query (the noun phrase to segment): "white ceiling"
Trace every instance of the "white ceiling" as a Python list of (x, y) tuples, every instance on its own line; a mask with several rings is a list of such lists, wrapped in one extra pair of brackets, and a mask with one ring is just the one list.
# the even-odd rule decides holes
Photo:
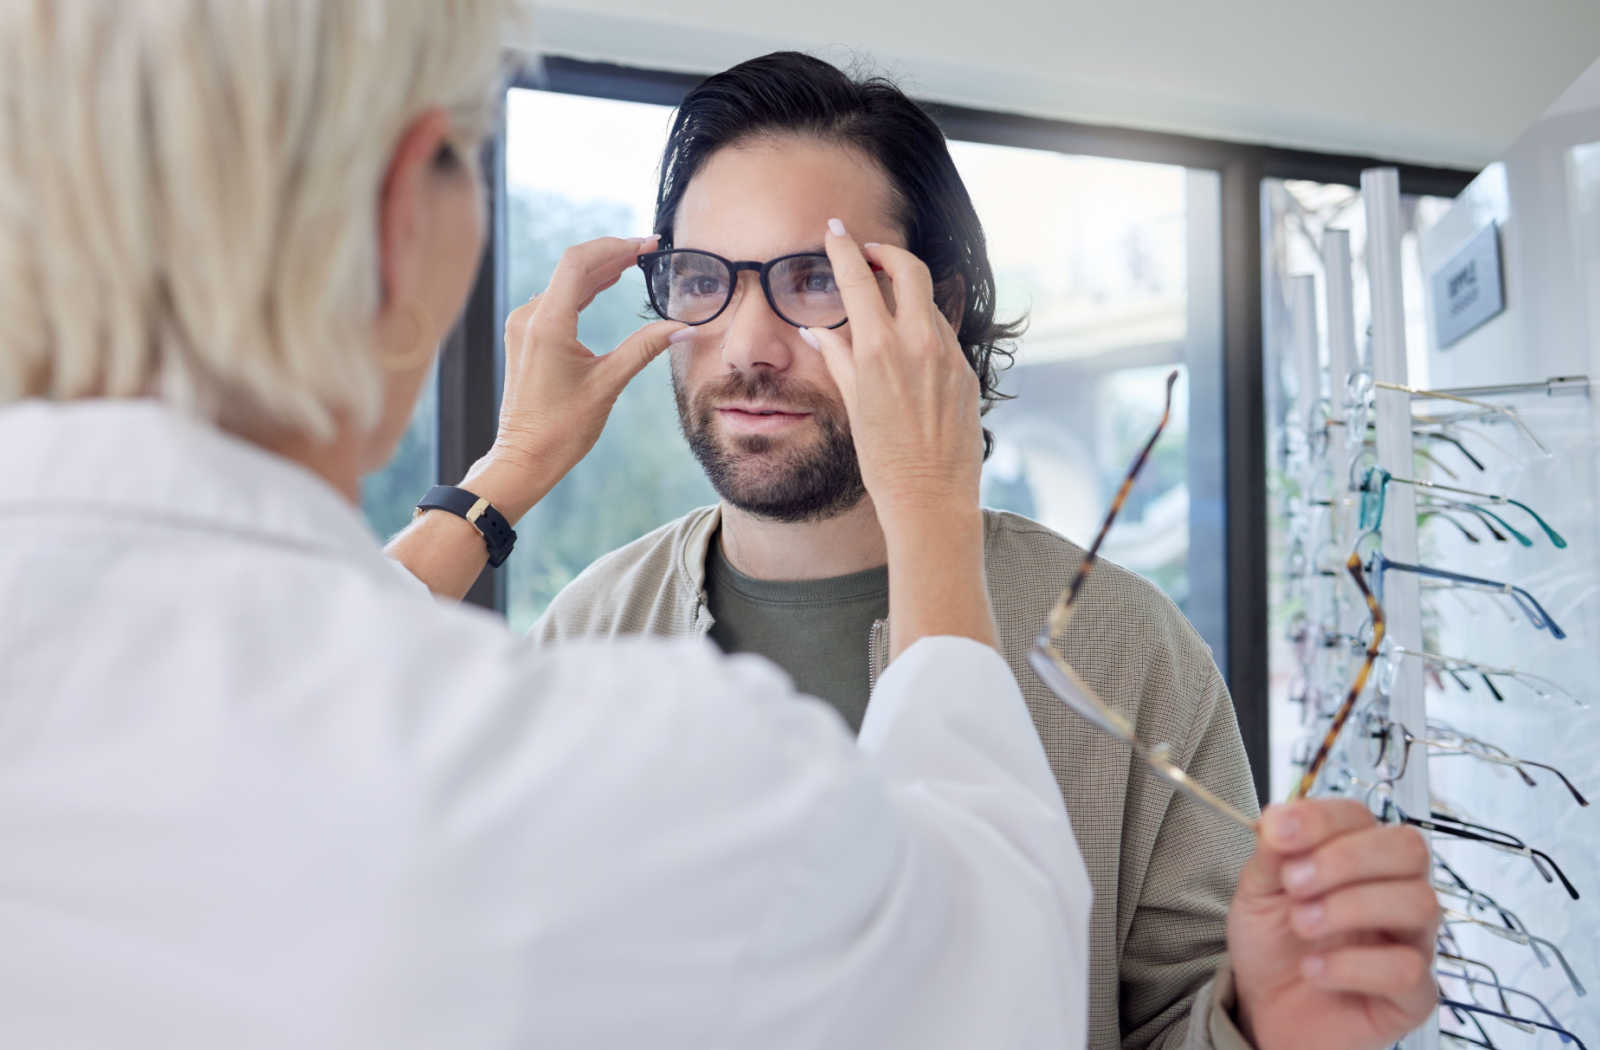
[(537, 7), (535, 34), (543, 52), (646, 67), (706, 73), (779, 47), (815, 51), (835, 61), (862, 58), (922, 98), (1043, 116), (1476, 169), (1494, 159), (1600, 55), (1600, 3), (1595, 0), (1350, 0), (1316, 3), (1275, 0), (817, 0), (546, 0)]

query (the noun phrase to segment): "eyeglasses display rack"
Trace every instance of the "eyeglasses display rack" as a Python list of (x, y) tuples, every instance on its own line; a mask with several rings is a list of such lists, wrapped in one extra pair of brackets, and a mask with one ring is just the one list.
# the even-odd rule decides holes
[[(1367, 256), (1372, 316), (1371, 371), (1375, 384), (1408, 385), (1406, 336), (1401, 270), (1398, 173), (1393, 169), (1375, 169), (1362, 173), (1361, 188), (1368, 229)], [(1408, 475), (1413, 461), (1411, 408), (1408, 394), (1380, 386), (1374, 390), (1377, 459), (1380, 467), (1393, 473)], [(1386, 580), (1380, 575), (1369, 584), (1378, 592), (1387, 619), (1388, 637), (1396, 645), (1422, 649), (1419, 580), (1409, 574)], [(1404, 486), (1389, 495), (1381, 531), (1383, 555), (1412, 565), (1418, 561), (1417, 522), (1414, 492)], [(1422, 668), (1415, 660), (1400, 662), (1389, 693), (1389, 718), (1407, 726), (1426, 724), (1426, 704)], [(1408, 762), (1393, 789), (1396, 803), (1408, 814), (1429, 813), (1428, 762)], [(1437, 1016), (1403, 1042), (1403, 1050), (1437, 1050), (1440, 1041)], [(1361, 435), (1346, 438), (1360, 448)]]
[(1441, 1010), (1399, 1044), (1403, 1050), (1436, 1050), (1439, 1046), (1571, 1047), (1600, 1034), (1586, 986), (1600, 958), (1600, 811), (1588, 807), (1587, 791), (1599, 789), (1600, 714), (1589, 704), (1600, 697), (1600, 561), (1597, 557), (1595, 425), (1586, 375), (1428, 387), (1430, 374), (1506, 377), (1514, 361), (1473, 362), (1470, 340), (1451, 358), (1418, 343), (1415, 312), (1408, 346), (1401, 194), (1394, 169), (1373, 169), (1361, 179), (1370, 324), (1360, 346), (1351, 239), (1346, 230), (1321, 230), (1319, 249), (1325, 325), (1320, 325), (1314, 277), (1292, 277), (1283, 285), (1285, 402), (1279, 511), (1289, 524), (1275, 620), (1286, 622), (1293, 664), (1286, 689), (1275, 691), (1273, 718), (1300, 723), (1291, 760), (1318, 796), (1341, 795), (1364, 801), (1381, 820), (1411, 824), (1428, 838), (1444, 916), (1435, 967)]

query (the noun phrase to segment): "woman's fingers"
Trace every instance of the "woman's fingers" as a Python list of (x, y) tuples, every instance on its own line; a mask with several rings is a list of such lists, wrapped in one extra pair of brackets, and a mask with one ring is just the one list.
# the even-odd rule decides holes
[(840, 393), (848, 414), (854, 415), (855, 410), (856, 371), (851, 347), (837, 331), (824, 328), (809, 328), (803, 327), (798, 330), (801, 338), (820, 353)]
[(596, 368), (604, 376), (606, 389), (612, 399), (619, 395), (626, 385), (656, 357), (670, 345), (671, 338), (676, 332), (685, 330), (687, 326), (673, 321), (658, 321), (647, 325), (635, 332), (599, 361)]
[[(879, 243), (866, 245), (862, 250), (866, 260), (880, 267), (892, 283), (894, 302), (901, 304), (933, 303), (932, 281), (927, 267), (920, 259), (904, 248)], [(895, 316), (901, 322), (911, 317), (920, 322), (922, 318), (920, 312), (914, 314), (897, 312)]]
[(1402, 825), (1380, 825), (1347, 833), (1333, 838), (1314, 851), (1286, 862), (1281, 873), (1284, 887), (1291, 897), (1302, 900), (1316, 897), (1347, 886), (1375, 880), (1426, 878), (1433, 860), (1427, 842), (1415, 828)]
[(1290, 926), (1298, 936), (1308, 940), (1317, 940), (1335, 936), (1376, 933), (1409, 940), (1425, 937), (1430, 940), (1439, 925), (1440, 911), (1434, 891), (1425, 879), (1412, 878), (1365, 882), (1341, 888), (1312, 901), (1293, 906), (1290, 911)]
[(825, 249), (829, 257), (836, 285), (842, 298), (851, 327), (853, 343), (876, 344), (882, 342), (892, 330), (893, 320), (870, 264), (860, 248), (839, 220), (831, 218), (825, 241)]
[(653, 236), (639, 239), (601, 238), (570, 247), (562, 254), (545, 292), (537, 297), (537, 316), (540, 328), (576, 332), (577, 316), (601, 291), (615, 283), (628, 266), (633, 264), (639, 255), (654, 248), (657, 238)]
[(1430, 955), (1413, 945), (1387, 945), (1348, 947), (1306, 957), (1301, 964), (1301, 976), (1321, 989), (1388, 1000), (1402, 1010), (1424, 1016), (1438, 995), (1432, 980)]

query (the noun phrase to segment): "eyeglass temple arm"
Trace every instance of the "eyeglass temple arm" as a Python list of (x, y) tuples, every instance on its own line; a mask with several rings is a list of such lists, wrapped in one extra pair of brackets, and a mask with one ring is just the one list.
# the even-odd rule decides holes
[(1441, 391), (1431, 391), (1383, 381), (1374, 382), (1374, 387), (1406, 393), (1411, 396), (1439, 400), (1446, 400), (1479, 408), (1509, 418), (1526, 437), (1547, 457), (1551, 454), (1549, 450), (1525, 423), (1514, 409), (1508, 406), (1501, 406)]
[(1563, 784), (1573, 796), (1580, 806), (1586, 807), (1590, 804), (1584, 795), (1568, 777), (1559, 769), (1549, 764), (1523, 759), (1515, 760), (1519, 766), (1529, 766), (1545, 770), (1555, 775)]
[(1452, 445), (1480, 472), (1485, 471), (1486, 467), (1474, 454), (1470, 452), (1458, 438), (1438, 432), (1425, 431), (1418, 433), (1418, 436)]
[(1403, 477), (1390, 474), (1389, 480), (1426, 489), (1449, 492), (1469, 496), (1492, 503), (1518, 507), (1530, 516), (1557, 548), (1564, 549), (1568, 546), (1567, 541), (1535, 511), (1524, 502), (1498, 494), (1485, 493), (1424, 480)]
[(1305, 797), (1310, 792), (1328, 759), (1338, 738), (1350, 716), (1377, 660), (1386, 630), (1386, 620), (1381, 606), (1369, 587), (1361, 566), (1361, 558), (1353, 551), (1346, 562), (1346, 569), (1368, 606), (1372, 631), (1363, 663), (1335, 714), (1319, 747), (1289, 796), (1291, 802)]
[[(1166, 753), (1165, 745), (1149, 749), (1139, 739), (1133, 725), (1103, 702), (1074, 669), (1051, 648), (1048, 634), (1041, 632), (1028, 654), (1028, 661), (1041, 680), (1073, 710), (1107, 733), (1127, 743), (1137, 757), (1158, 774), (1219, 814), (1254, 834), (1258, 829), (1258, 823), (1196, 781), (1174, 763)], [(1073, 702), (1073, 696), (1080, 697), (1082, 702)]]
[(1519, 586), (1432, 567), (1400, 562), (1388, 558), (1378, 552), (1379, 564), (1386, 570), (1391, 568), (1510, 594), (1523, 609), (1536, 628), (1545, 629), (1558, 639), (1566, 639), (1566, 633), (1559, 627), (1531, 594)]
[[(1481, 841), (1526, 854), (1548, 882), (1560, 881), (1571, 898), (1575, 900), (1580, 899), (1580, 894), (1561, 868), (1548, 853), (1528, 845), (1521, 839), (1502, 830), (1472, 823), (1437, 812), (1431, 812), (1433, 826), (1427, 829)], [(1405, 817), (1408, 822), (1416, 822), (1416, 818)], [(1458, 824), (1459, 828), (1449, 826)]]
[(1469, 542), (1473, 544), (1481, 544), (1481, 539), (1464, 525), (1452, 514), (1442, 509), (1423, 510), (1418, 516), (1419, 524), (1429, 518), (1438, 518), (1447, 522), (1454, 526), (1459, 533)]
[[(1559, 1026), (1560, 1022), (1541, 999), (1534, 995), (1521, 989), (1504, 987), (1497, 980), (1489, 981), (1473, 977), (1468, 973), (1456, 973), (1444, 971), (1436, 971), (1439, 975), (1468, 982), (1469, 984), (1488, 985), (1495, 987), (1507, 1014), (1511, 1011), (1505, 995), (1513, 995), (1531, 1001), (1552, 1025)], [(1441, 953), (1437, 957), (1466, 964), (1474, 964), (1482, 966), (1487, 969), (1487, 964), (1457, 956), (1451, 956)]]
[(1586, 989), (1557, 945), (1545, 938), (1539, 937), (1526, 932), (1517, 932), (1501, 928), (1450, 908), (1442, 908), (1444, 923), (1456, 922), (1465, 923), (1485, 929), (1504, 939), (1533, 948), (1536, 943), (1545, 946), (1554, 955), (1576, 994), (1582, 997), (1587, 995)]
[(1052, 609), (1049, 619), (1049, 632), (1052, 637), (1060, 635), (1070, 620), (1070, 612), (1095, 560), (1102, 544), (1133, 485), (1170, 418), (1173, 388), (1179, 376), (1178, 370), (1174, 369), (1167, 376), (1165, 388), (1165, 401), (1163, 413), (1154, 431), (1141, 450), (1122, 482), (1107, 514), (1072, 578), (1067, 589)]
[(1490, 984), (1496, 989), (1502, 1008), (1509, 1013), (1510, 1009), (1509, 1001), (1506, 997), (1506, 991), (1497, 974), (1488, 964), (1449, 953), (1441, 951), (1436, 952), (1436, 958), (1460, 963), (1464, 968), (1470, 966), (1480, 966), (1490, 974), (1491, 980), (1487, 982), (1474, 978), (1468, 973), (1457, 974), (1452, 972), (1436, 970), (1436, 974), (1465, 980), (1473, 984)]
[(1451, 1008), (1466, 1010), (1470, 1013), (1480, 1013), (1508, 1021), (1531, 1025), (1558, 1033), (1564, 1041), (1569, 1040), (1576, 1044), (1579, 1050), (1587, 1050), (1581, 1039), (1567, 1029), (1558, 1025), (1553, 1026), (1540, 1022), (1510, 1016), (1476, 1004), (1469, 1004), (1441, 997), (1440, 1005)]

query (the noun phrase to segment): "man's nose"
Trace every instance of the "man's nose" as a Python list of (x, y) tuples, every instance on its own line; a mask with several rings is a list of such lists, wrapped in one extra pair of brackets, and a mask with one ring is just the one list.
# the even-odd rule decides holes
[(761, 287), (758, 275), (748, 272), (740, 275), (740, 286), (728, 308), (727, 327), (722, 349), (723, 359), (730, 369), (746, 372), (764, 368), (785, 372), (793, 363), (798, 331), (774, 312)]

